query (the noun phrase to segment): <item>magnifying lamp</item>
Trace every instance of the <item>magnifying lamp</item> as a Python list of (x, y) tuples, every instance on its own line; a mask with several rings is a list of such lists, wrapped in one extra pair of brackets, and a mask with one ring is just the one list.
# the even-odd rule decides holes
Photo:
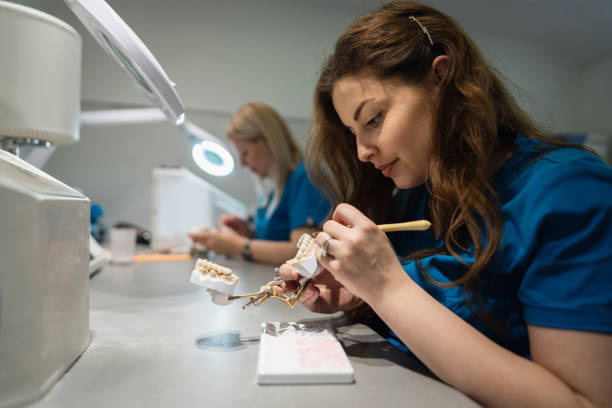
[(154, 104), (160, 108), (170, 123), (180, 125), (184, 120), (184, 111), (183, 106), (175, 89), (175, 84), (170, 81), (163, 69), (152, 54), (140, 39), (111, 7), (104, 0), (65, 0), (66, 3), (108, 55), (116, 61), (132, 79), (135, 84)]
[[(208, 174), (215, 176), (226, 176), (231, 174), (235, 167), (235, 160), (223, 141), (209, 132), (196, 125), (190, 121), (186, 120), (179, 126), (192, 150), (192, 158), (199, 168)], [(80, 120), (83, 126), (122, 125), (161, 122), (166, 119), (163, 113), (155, 108), (143, 108), (139, 109), (114, 109), (82, 112)]]
[(110, 6), (102, 0), (64, 0), (100, 45), (128, 74), (139, 89), (161, 109), (127, 109), (81, 112), (81, 125), (129, 124), (161, 121), (167, 119), (170, 123), (180, 126), (192, 147), (192, 156), (194, 161), (204, 172), (216, 176), (225, 176), (231, 174), (234, 168), (234, 161), (232, 156), (219, 139), (190, 122), (185, 122), (184, 110), (175, 88), (175, 84), (169, 80), (163, 69), (149, 50), (139, 38)]
[(226, 176), (231, 174), (236, 166), (233, 158), (229, 151), (219, 139), (208, 132), (189, 121), (185, 121), (182, 127), (188, 141), (192, 146), (192, 157), (195, 163), (206, 173), (216, 176)]

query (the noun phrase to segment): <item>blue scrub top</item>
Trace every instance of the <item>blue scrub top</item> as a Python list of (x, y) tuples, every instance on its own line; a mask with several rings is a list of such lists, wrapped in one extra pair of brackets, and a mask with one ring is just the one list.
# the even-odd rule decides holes
[[(520, 355), (529, 356), (529, 348), (526, 324), (557, 328), (612, 333), (612, 168), (594, 155), (576, 148), (560, 148), (537, 158), (544, 143), (519, 136), (512, 156), (494, 176), (493, 185), (497, 193), (503, 215), (503, 235), (496, 254), (482, 275), (483, 286), (479, 294), (480, 303), (506, 331), (500, 335), (467, 308), (462, 287), (442, 288), (429, 282), (412, 260), (402, 263), (406, 272), (436, 299), (498, 344)], [(425, 186), (398, 192), (395, 201), (395, 222), (423, 218), (427, 195)], [(400, 259), (419, 249), (442, 247), (442, 240), (436, 241), (430, 231), (389, 233), (389, 237)], [(463, 275), (465, 268), (457, 259), (448, 255), (435, 255), (422, 259), (422, 265), (435, 281), (450, 282)], [(396, 336), (382, 324), (390, 342), (407, 351)], [(462, 258), (469, 263), (473, 263), (473, 256), (463, 253)]]
[(276, 207), (267, 214), (272, 201), (273, 192), (267, 197), (261, 197), (255, 215), (255, 238), (266, 240), (285, 241), (289, 240), (291, 231), (297, 228), (303, 227), (320, 226), (330, 210), (330, 204), (311, 183), (307, 175), (304, 164), (300, 163), (289, 177), (282, 195)]

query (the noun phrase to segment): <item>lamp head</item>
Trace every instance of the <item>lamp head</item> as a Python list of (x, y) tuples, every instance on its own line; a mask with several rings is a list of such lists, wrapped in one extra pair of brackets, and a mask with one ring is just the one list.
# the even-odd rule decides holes
[(176, 84), (169, 79), (161, 66), (146, 46), (140, 39), (112, 8), (104, 0), (65, 0), (66, 3), (108, 55), (112, 57), (124, 70), (129, 76), (133, 82), (164, 114), (170, 123), (176, 125), (182, 124), (185, 118), (183, 105), (175, 89)]
[(225, 143), (215, 136), (189, 121), (185, 121), (182, 127), (189, 144), (192, 145), (192, 158), (199, 168), (208, 174), (215, 176), (227, 176), (233, 173), (235, 166), (235, 161), (229, 150), (225, 147)]

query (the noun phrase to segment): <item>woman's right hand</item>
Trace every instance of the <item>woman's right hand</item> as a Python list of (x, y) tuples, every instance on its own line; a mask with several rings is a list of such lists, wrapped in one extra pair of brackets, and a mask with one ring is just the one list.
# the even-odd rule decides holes
[(246, 220), (235, 215), (223, 214), (220, 219), (220, 224), (219, 229), (222, 230), (225, 228), (228, 228), (240, 235), (245, 237), (249, 237), (251, 232), (248, 224)]
[[(316, 254), (318, 262), (329, 271), (332, 276), (349, 290), (374, 308), (376, 304), (384, 299), (386, 292), (408, 281), (414, 283), (405, 272), (386, 234), (379, 229), (376, 224), (352, 205), (344, 203), (336, 207), (331, 220), (326, 221), (322, 230), (315, 239), (317, 247)], [(326, 255), (318, 248), (325, 248)]]
[[(314, 312), (328, 314), (340, 311), (350, 311), (360, 304), (360, 299), (351, 293), (341, 284), (326, 270), (321, 270), (306, 287), (302, 295), (299, 300), (305, 307)], [(282, 293), (294, 292), (299, 285), (298, 281), (301, 277), (295, 269), (289, 264), (283, 264), (280, 268), (279, 272), (281, 276), (292, 279), (292, 281), (284, 281), (281, 290)]]

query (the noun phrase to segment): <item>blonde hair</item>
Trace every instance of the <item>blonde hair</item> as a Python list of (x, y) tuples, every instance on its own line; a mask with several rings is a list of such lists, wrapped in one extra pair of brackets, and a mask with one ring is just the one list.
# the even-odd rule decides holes
[(276, 110), (268, 105), (261, 102), (248, 102), (237, 110), (230, 119), (226, 129), (228, 140), (255, 141), (260, 138), (264, 139), (270, 151), (272, 160), (271, 167), (271, 174), (276, 186), (274, 197), (274, 201), (278, 201), (284, 190), (287, 180), (299, 163), (302, 157), (302, 152), (294, 140), (286, 123)]

